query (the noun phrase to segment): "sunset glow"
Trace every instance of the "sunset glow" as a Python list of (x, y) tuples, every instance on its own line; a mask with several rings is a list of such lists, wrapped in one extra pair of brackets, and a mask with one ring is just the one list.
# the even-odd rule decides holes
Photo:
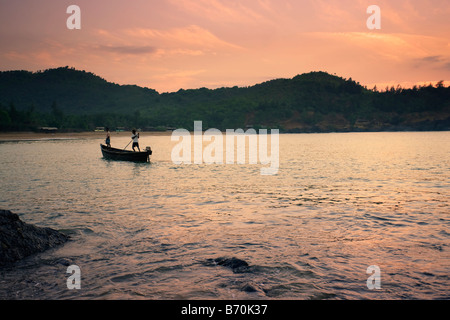
[[(381, 0), (376, 3), (381, 9), (381, 30), (369, 30), (365, 24), (369, 16), (366, 11), (373, 1), (261, 0), (230, 1), (214, 0), (183, 0), (85, 1), (28, 0), (16, 1), (0, 0), (0, 71), (20, 69), (34, 71), (63, 66), (68, 66), (92, 72), (112, 82), (150, 87), (162, 93), (199, 87), (247, 86), (276, 78), (288, 78), (311, 71), (324, 71), (357, 81), (370, 88), (401, 84), (403, 87), (449, 79), (450, 71), (450, 3), (445, 0), (405, 0), (393, 1)], [(67, 6), (77, 4), (81, 10), (81, 30), (69, 30), (66, 26)]]

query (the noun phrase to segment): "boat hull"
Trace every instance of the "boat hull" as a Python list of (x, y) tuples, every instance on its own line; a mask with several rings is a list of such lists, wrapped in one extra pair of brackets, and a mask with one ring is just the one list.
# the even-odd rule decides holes
[(138, 152), (131, 151), (118, 149), (105, 146), (101, 144), (101, 150), (104, 158), (111, 160), (127, 161), (138, 162), (150, 162), (151, 148), (144, 151)]

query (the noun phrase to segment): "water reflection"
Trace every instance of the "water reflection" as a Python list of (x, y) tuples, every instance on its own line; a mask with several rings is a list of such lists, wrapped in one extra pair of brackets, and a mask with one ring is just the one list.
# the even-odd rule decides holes
[[(20, 214), (27, 222), (67, 230), (73, 235), (73, 241), (57, 250), (32, 258), (26, 266), (0, 274), (1, 298), (15, 291), (19, 297), (29, 297), (32, 286), (39, 282), (48, 284), (39, 291), (39, 297), (56, 298), (91, 297), (108, 299), (117, 298), (213, 298), (224, 299), (243, 298), (312, 299), (395, 298), (448, 298), (449, 188), (449, 132), (433, 133), (385, 133), (280, 135), (280, 170), (277, 176), (261, 176), (256, 165), (176, 165), (171, 162), (171, 137), (148, 137), (154, 151), (151, 164), (102, 160), (97, 140), (53, 141), (26, 143), (5, 143), (0, 145), (1, 205)], [(63, 285), (55, 287), (54, 280), (59, 267), (54, 262), (63, 258), (82, 266), (85, 291), (70, 293)], [(239, 258), (250, 264), (249, 272), (235, 273), (230, 268), (206, 266), (203, 262), (222, 256)], [(369, 291), (366, 286), (366, 268), (377, 264), (382, 270), (382, 291)], [(129, 138), (114, 138), (112, 143), (125, 146)], [(40, 279), (26, 275), (32, 267)]]

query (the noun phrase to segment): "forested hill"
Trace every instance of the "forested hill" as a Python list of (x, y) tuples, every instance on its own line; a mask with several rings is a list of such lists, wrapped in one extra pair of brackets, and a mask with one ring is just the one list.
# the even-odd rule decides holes
[(152, 89), (111, 83), (91, 73), (64, 67), (40, 72), (16, 71), (0, 72), (0, 131), (34, 130), (44, 126), (58, 127), (59, 131), (92, 130), (98, 126), (114, 128), (120, 127), (163, 130), (167, 127), (192, 129), (194, 120), (203, 120), (203, 128), (233, 129), (240, 128), (279, 128), (283, 132), (373, 131), (384, 130), (450, 130), (450, 87), (445, 87), (442, 83), (409, 89), (400, 88), (368, 89), (351, 79), (346, 79), (323, 72), (313, 72), (299, 75), (291, 79), (276, 79), (252, 86), (212, 89), (207, 88), (182, 90), (172, 93), (159, 93)]

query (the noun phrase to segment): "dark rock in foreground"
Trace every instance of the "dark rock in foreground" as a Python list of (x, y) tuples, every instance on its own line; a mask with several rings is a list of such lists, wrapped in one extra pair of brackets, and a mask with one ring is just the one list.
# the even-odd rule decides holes
[(45, 251), (46, 250), (57, 246), (66, 242), (70, 237), (50, 228), (37, 227), (26, 223), (20, 220), (19, 216), (8, 210), (0, 210), (0, 266), (8, 264), (24, 258), (32, 254)]
[(213, 259), (208, 259), (202, 263), (207, 266), (213, 266), (217, 265), (229, 268), (235, 273), (241, 273), (248, 272), (250, 267), (246, 261), (234, 257), (230, 258), (221, 257)]

